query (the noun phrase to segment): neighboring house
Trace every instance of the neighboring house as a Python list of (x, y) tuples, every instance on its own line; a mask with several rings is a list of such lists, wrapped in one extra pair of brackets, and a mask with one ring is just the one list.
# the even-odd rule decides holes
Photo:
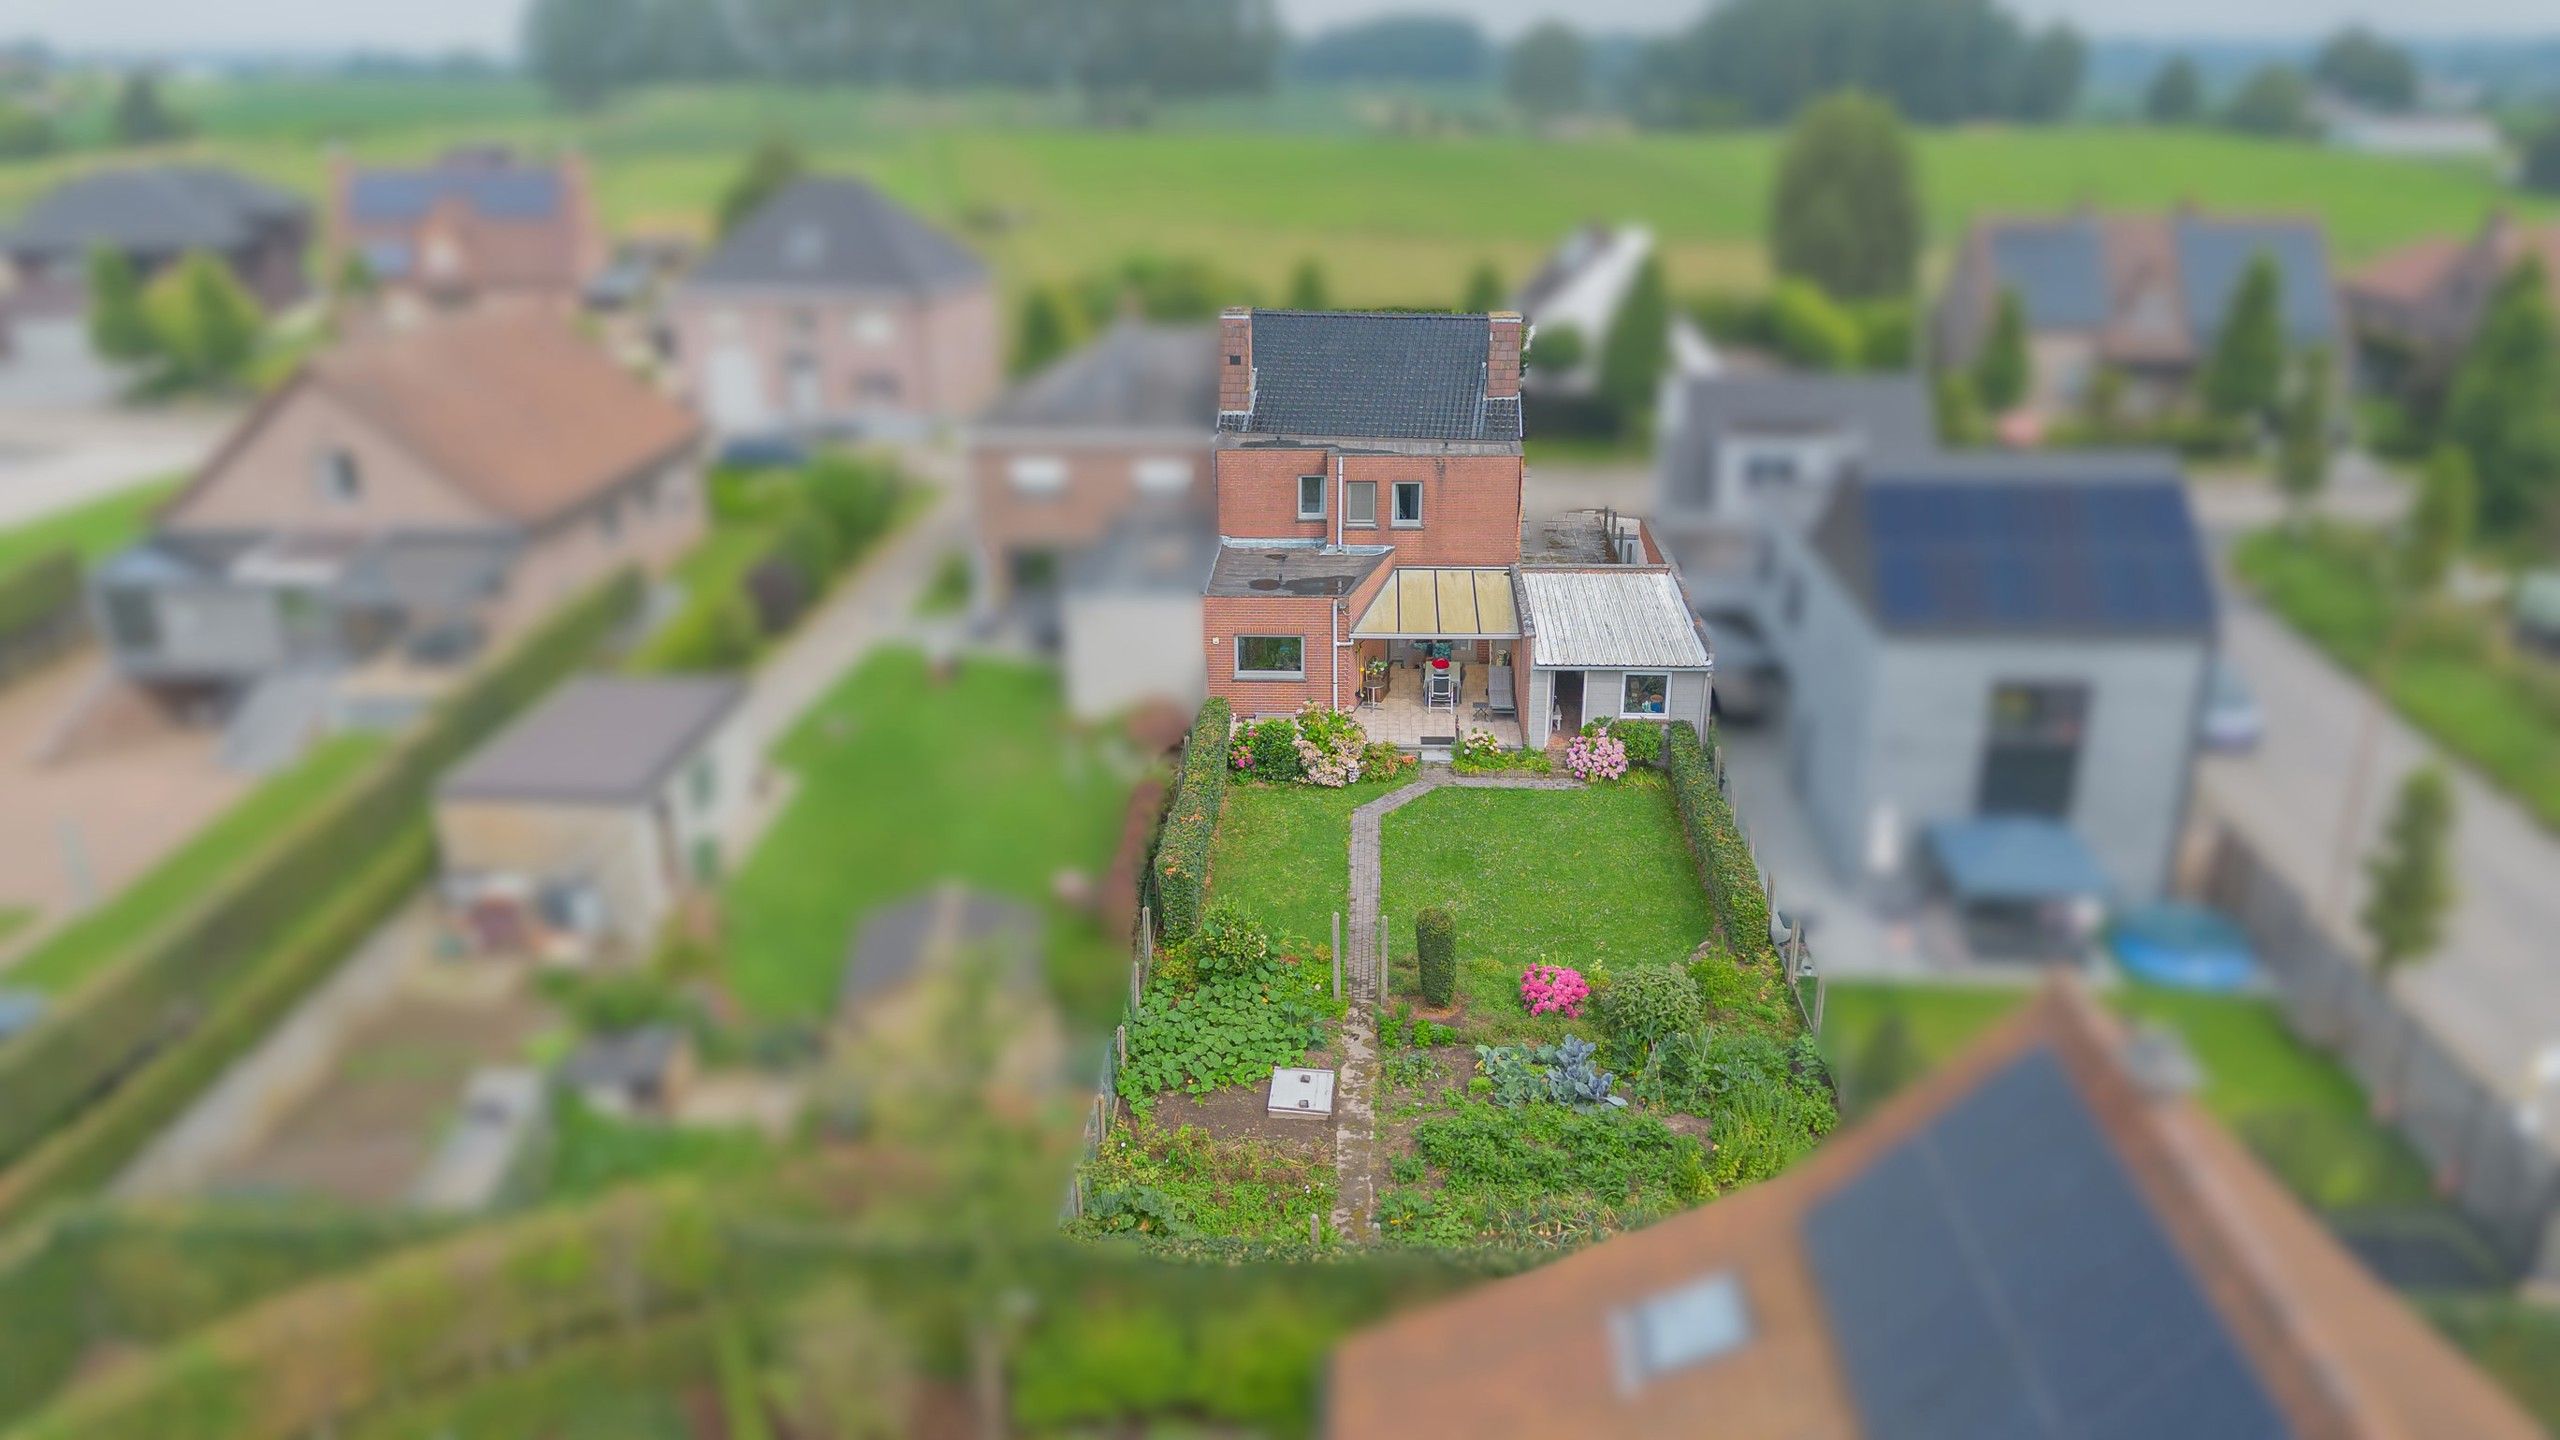
[(16, 323), (84, 317), (87, 306), (87, 268), (92, 252), (103, 247), (124, 254), (144, 283), (192, 252), (220, 257), (262, 306), (272, 311), (293, 305), (306, 295), (305, 256), (311, 229), (310, 209), (299, 197), (267, 183), (212, 166), (171, 165), (101, 169), (68, 180), (43, 193), (0, 236), (0, 254), (5, 254), (13, 279), (6, 306)]
[(1568, 329), (1580, 337), (1583, 355), (1571, 368), (1551, 373), (1533, 366), (1522, 382), (1531, 393), (1588, 394), (1596, 384), (1601, 353), (1626, 296), (1654, 248), (1652, 232), (1640, 226), (1609, 227), (1595, 222), (1573, 230), (1513, 298), (1513, 308), (1523, 315), (1533, 334)]
[[(1599, 535), (1587, 555), (1524, 561), (1520, 375), (1520, 316), (1228, 310), (1221, 318), (1216, 474), (1219, 547), (1205, 589), (1202, 642), (1209, 687), (1243, 716), (1293, 712), (1307, 702), (1353, 707), (1373, 738), (1435, 751), (1466, 729), (1487, 728), (1508, 743), (1544, 746), (1556, 725), (1620, 714), (1707, 720), (1709, 658), (1671, 569), (1639, 527)], [(1555, 584), (1527, 584), (1531, 569), (1554, 570)]]
[(351, 257), (360, 260), (386, 299), (400, 312), (486, 301), (519, 301), (570, 313), (580, 302), (585, 286), (606, 266), (608, 247), (585, 160), (574, 152), (544, 163), (525, 163), (504, 147), (458, 147), (425, 167), (361, 167), (342, 151), (331, 155), (328, 182), (328, 230), (324, 277), (334, 281)]
[[(2032, 882), (2055, 893), (1995, 895), (1957, 888), (1958, 901), (2144, 901), (2163, 893), (2182, 820), (2215, 640), (2215, 607), (2203, 550), (2179, 471), (2167, 456), (1982, 454), (1906, 462), (1845, 479), (1810, 533), (1778, 538), (1774, 644), (1787, 671), (1789, 762), (1815, 836), (1841, 875), (1882, 881), (1920, 875), (1920, 841), (1939, 864), (2006, 848), (2021, 833), (2056, 861)], [(1976, 832), (1947, 828), (2010, 819), (2037, 823)]]
[(91, 587), (116, 668), (129, 679), (227, 715), (263, 683), (337, 675), (373, 659), (447, 668), (488, 639), (514, 633), (626, 565), (663, 571), (704, 533), (699, 424), (689, 412), (614, 365), (560, 318), (526, 310), (464, 315), (339, 346), (314, 358), (258, 405), (159, 514), (149, 537), (98, 567)]
[(696, 1071), (696, 1054), (690, 1031), (673, 1022), (659, 1022), (590, 1037), (562, 1063), (557, 1081), (595, 1113), (618, 1119), (666, 1120), (675, 1116)]
[(577, 960), (603, 950), (645, 954), (684, 899), (715, 884), (739, 856), (762, 787), (760, 754), (740, 712), (745, 686), (733, 678), (701, 676), (648, 678), (589, 675), (572, 679), (457, 765), (437, 784), (435, 814), (446, 906), (472, 944), (485, 952)]
[(2378, 1280), (2190, 1093), (2194, 1063), (2160, 1034), (2131, 1035), (2075, 982), (2056, 982), (2015, 1017), (1780, 1176), (1517, 1275), (1393, 1317), (1345, 1340), (1333, 1354), (1323, 1408), (1332, 1440), (1603, 1434), (1633, 1440), (1715, 1433), (1763, 1436), (1969, 1437), (1998, 1435), (2461, 1436), (2513, 1440), (2541, 1433), (2535, 1421), (2404, 1300)]
[(2347, 309), (2371, 372), (2380, 383), (2431, 389), (2444, 385), (2469, 347), (2493, 294), (2504, 279), (2528, 258), (2538, 258), (2547, 277), (2560, 284), (2560, 222), (2525, 223), (2503, 210), (2492, 214), (2470, 240), (2438, 235), (2384, 254), (2351, 275), (2344, 287)]
[(1141, 509), (1121, 518), (1099, 543), (1074, 553), (1065, 562), (1056, 604), (1058, 650), (1069, 713), (1088, 719), (1111, 717), (1156, 700), (1194, 710), (1208, 692), (1201, 645), (1201, 578), (1213, 565), (1218, 546), (1206, 515), (1185, 509), (1156, 514)]
[(2347, 335), (2322, 224), (2311, 218), (2217, 216), (2182, 207), (2165, 215), (2101, 214), (2085, 209), (2054, 217), (1983, 220), (1968, 230), (1934, 319), (1933, 349), (1941, 366), (1967, 369), (1977, 361), (1992, 329), (2003, 293), (2018, 294), (2027, 324), (2032, 377), (2026, 409), (2052, 415), (2079, 406), (2102, 367), (2123, 375), (2125, 409), (2136, 415), (2158, 414), (2181, 405), (2215, 346), (2237, 290), (2258, 255), (2272, 256), (2280, 275), (2279, 314), (2289, 347), (2338, 347)]
[(792, 182), (739, 224), (678, 288), (669, 314), (684, 384), (716, 429), (726, 438), (828, 432), (907, 433), (970, 416), (995, 395), (1002, 380), (1001, 323), (989, 270), (972, 251), (857, 179), (817, 176)]

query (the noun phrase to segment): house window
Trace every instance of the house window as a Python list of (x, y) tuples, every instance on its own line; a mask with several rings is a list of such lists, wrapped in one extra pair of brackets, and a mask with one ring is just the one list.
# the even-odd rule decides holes
[(1754, 1334), (1750, 1312), (1736, 1275), (1725, 1270), (1644, 1299), (1613, 1313), (1610, 1320), (1621, 1392), (1632, 1394), (1658, 1378), (1685, 1371), (1743, 1348)]
[(107, 590), (104, 601), (107, 626), (117, 649), (130, 654), (143, 654), (158, 650), (162, 640), (159, 609), (149, 590)]
[(1326, 476), (1318, 474), (1298, 477), (1297, 516), (1300, 520), (1322, 520), (1326, 515)]
[(1394, 482), (1392, 494), (1393, 524), (1397, 526), (1418, 527), (1422, 522), (1422, 506), (1423, 486), (1419, 481)]
[(1989, 815), (2031, 815), (2057, 819), (2068, 816), (2076, 784), (2076, 770), (2088, 719), (2091, 689), (2082, 682), (1996, 684), (1991, 691), (1987, 741), (1977, 802), (1978, 812)]
[(692, 804), (697, 811), (708, 810), (715, 801), (717, 793), (717, 772), (712, 758), (706, 755), (697, 759), (689, 772), (687, 782)]
[(361, 500), (362, 478), (359, 462), (351, 452), (341, 447), (322, 452), (317, 464), (317, 483), (322, 498), (331, 504), (352, 505)]
[(804, 344), (814, 340), (818, 323), (816, 313), (811, 309), (799, 308), (790, 312), (789, 328), (792, 339), (796, 342)]
[(891, 313), (881, 310), (867, 310), (855, 314), (850, 323), (850, 334), (855, 343), (870, 346), (884, 345), (893, 341), (896, 334), (896, 321)]
[(1067, 480), (1067, 464), (1061, 457), (1046, 455), (1017, 456), (1008, 465), (1008, 475), (1014, 488), (1025, 493), (1053, 494), (1063, 490)]
[(1195, 475), (1192, 461), (1181, 457), (1161, 456), (1140, 458), (1132, 466), (1133, 483), (1140, 492), (1151, 494), (1179, 493), (1190, 488)]
[(1239, 679), (1300, 680), (1304, 679), (1303, 640), (1300, 636), (1240, 635), (1235, 638), (1235, 677)]
[(1792, 486), (1798, 478), (1799, 470), (1794, 454), (1782, 451), (1755, 451), (1746, 455), (1743, 471), (1746, 490), (1753, 492), (1762, 492)]
[(1376, 492), (1378, 483), (1372, 481), (1348, 483), (1345, 488), (1344, 524), (1351, 526), (1374, 528), (1377, 522)]
[(876, 372), (863, 377), (860, 383), (862, 394), (869, 399), (884, 401), (895, 401), (899, 396), (901, 386), (898, 378), (894, 373)]
[(1662, 673), (1629, 673), (1624, 676), (1622, 715), (1633, 717), (1661, 717), (1667, 713), (1668, 674)]

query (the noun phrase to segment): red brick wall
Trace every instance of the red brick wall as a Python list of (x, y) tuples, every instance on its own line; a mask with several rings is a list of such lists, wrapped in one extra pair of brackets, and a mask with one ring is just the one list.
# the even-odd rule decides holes
[(1328, 540), (1332, 522), (1301, 522), (1296, 518), (1297, 482), (1300, 475), (1330, 474), (1331, 458), (1324, 450), (1222, 450), (1215, 454), (1219, 535), (1263, 539), (1294, 537)]
[(1490, 317), (1485, 395), (1491, 398), (1513, 397), (1520, 395), (1520, 363), (1523, 335), (1522, 317), (1515, 312), (1495, 312)]
[[(1335, 653), (1331, 647), (1332, 601), (1321, 598), (1266, 596), (1210, 596), (1203, 601), (1203, 642), (1210, 693), (1227, 699), (1238, 717), (1292, 712), (1308, 700), (1330, 703), (1334, 695)], [(1239, 680), (1234, 675), (1234, 637), (1238, 634), (1299, 636), (1304, 640), (1304, 681)], [(1341, 657), (1341, 698), (1346, 705), (1357, 687), (1357, 675), (1347, 651)]]
[[(1522, 463), (1510, 455), (1437, 457), (1356, 455), (1343, 458), (1342, 481), (1377, 484), (1377, 527), (1342, 526), (1343, 544), (1392, 544), (1399, 564), (1508, 565), (1518, 560), (1522, 517)], [(1326, 451), (1224, 450), (1216, 453), (1220, 534), (1233, 537), (1333, 539), (1334, 521), (1302, 522), (1297, 519), (1297, 481), (1302, 475), (1326, 473), (1328, 509), (1341, 503)], [(1391, 524), (1394, 483), (1419, 481), (1423, 486), (1422, 525), (1413, 529)]]
[[(1121, 442), (1102, 444), (1045, 444), (1029, 438), (1004, 437), (973, 443), (967, 459), (968, 481), (974, 494), (976, 528), (991, 584), (988, 600), (999, 605), (1007, 598), (1011, 555), (1018, 551), (1067, 550), (1092, 544), (1137, 503), (1188, 508), (1201, 505), (1208, 488), (1209, 454), (1199, 441), (1150, 445)], [(1010, 479), (1011, 461), (1025, 456), (1053, 456), (1067, 463), (1067, 483), (1055, 493), (1025, 492)], [(1179, 458), (1191, 462), (1194, 476), (1185, 490), (1139, 493), (1134, 472), (1141, 460)]]

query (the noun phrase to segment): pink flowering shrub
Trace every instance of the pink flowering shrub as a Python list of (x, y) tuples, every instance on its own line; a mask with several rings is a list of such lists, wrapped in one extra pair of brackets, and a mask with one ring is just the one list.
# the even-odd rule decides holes
[(1595, 736), (1577, 736), (1569, 741), (1566, 750), (1566, 767), (1576, 778), (1586, 781), (1620, 779), (1628, 772), (1628, 758), (1625, 743), (1616, 737), (1604, 734)]
[(1529, 966), (1521, 980), (1521, 996), (1530, 1016), (1559, 1013), (1569, 1018), (1580, 1018), (1580, 1005), (1590, 996), (1590, 986), (1581, 974), (1572, 968), (1544, 963)]
[(1363, 752), (1367, 738), (1352, 715), (1312, 701), (1302, 707), (1296, 720), (1295, 748), (1301, 762), (1304, 782), (1331, 788), (1342, 788), (1360, 779)]

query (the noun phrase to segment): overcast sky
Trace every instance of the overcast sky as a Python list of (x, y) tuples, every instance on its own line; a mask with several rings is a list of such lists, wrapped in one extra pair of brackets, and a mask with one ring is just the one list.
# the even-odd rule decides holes
[[(0, 0), (0, 37), (32, 35), (66, 48), (130, 50), (282, 50), (327, 52), (366, 48), (434, 51), (463, 47), (511, 51), (522, 0)], [(2253, 38), (2317, 33), (2354, 19), (2383, 19), (2395, 32), (2461, 35), (2560, 31), (2560, 9), (2550, 0), (2427, 0), (2421, 7), (2390, 0), (2172, 0), (2009, 0), (2014, 9), (2036, 18), (2066, 16), (2093, 34), (2142, 36), (2187, 35)], [(1306, 29), (1387, 11), (1427, 8), (1476, 13), (1490, 27), (1507, 33), (1541, 17), (1560, 16), (1588, 29), (1666, 29), (1698, 13), (1698, 0), (1278, 0), (1293, 28)]]

